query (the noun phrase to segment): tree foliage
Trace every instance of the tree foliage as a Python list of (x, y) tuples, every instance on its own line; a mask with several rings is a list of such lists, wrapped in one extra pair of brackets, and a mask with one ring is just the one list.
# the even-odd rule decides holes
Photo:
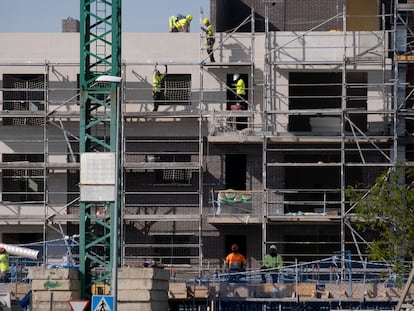
[(358, 220), (357, 227), (364, 231), (371, 230), (376, 233), (377, 238), (369, 243), (367, 249), (370, 259), (377, 260), (384, 260), (392, 263), (398, 266), (404, 257), (413, 258), (414, 250), (414, 191), (412, 182), (406, 182), (412, 180), (414, 169), (399, 165), (395, 168), (389, 169), (385, 171), (377, 178), (375, 183), (368, 192), (362, 193), (358, 188), (348, 187), (346, 194), (349, 200), (350, 205), (354, 207)]

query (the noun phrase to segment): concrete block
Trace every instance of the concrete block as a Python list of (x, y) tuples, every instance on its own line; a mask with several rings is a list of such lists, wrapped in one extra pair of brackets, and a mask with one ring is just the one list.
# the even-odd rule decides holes
[(169, 282), (166, 280), (161, 280), (141, 279), (119, 279), (118, 282), (118, 289), (121, 290), (125, 289), (126, 290), (163, 290), (168, 291), (169, 287)]
[(294, 286), (291, 284), (271, 284), (268, 283), (264, 284), (252, 284), (250, 293), (251, 297), (260, 298), (291, 298), (294, 292)]
[(138, 311), (136, 310), (143, 311), (164, 311), (168, 310), (168, 302), (146, 302), (148, 303), (142, 302), (119, 302), (117, 306), (118, 311)]
[[(347, 287), (350, 297), (355, 298), (361, 299), (365, 297), (371, 298), (375, 298), (373, 297), (374, 289), (374, 284), (354, 283), (352, 283), (352, 287), (350, 287), (349, 283)], [(350, 289), (352, 288), (352, 294), (350, 290)], [(342, 284), (345, 285), (346, 287), (346, 284)]]
[(248, 298), (250, 294), (250, 287), (246, 284), (224, 284), (220, 286), (220, 294), (219, 292), (220, 297), (227, 297), (231, 298), (235, 297)]
[(41, 311), (51, 311), (49, 310), (58, 311), (72, 311), (72, 309), (69, 304), (68, 302), (53, 302), (52, 305), (52, 309), (50, 302), (32, 302), (32, 310)]
[(80, 291), (33, 291), (32, 294), (32, 301), (39, 302), (46, 302), (50, 301), (57, 302), (66, 302), (69, 300), (74, 300), (79, 299), (81, 298)]
[(382, 298), (392, 298), (397, 299), (401, 296), (402, 292), (402, 290), (398, 288), (392, 287), (385, 287), (384, 284), (376, 284), (377, 290), (377, 297)]
[(80, 291), (80, 281), (78, 280), (42, 280), (34, 279), (32, 282), (32, 290), (37, 291), (45, 290), (62, 291), (72, 291), (70, 290)]
[(169, 285), (168, 296), (169, 298), (174, 299), (180, 299), (187, 298), (187, 288), (185, 283), (170, 283)]
[(153, 268), (122, 268), (118, 270), (118, 278), (121, 279), (144, 279), (165, 280), (169, 280), (170, 275), (170, 271), (165, 269)]
[(312, 284), (298, 284), (296, 290), (298, 296), (304, 298), (310, 298), (315, 296), (316, 289), (316, 285)]
[(347, 284), (326, 284), (325, 287), (325, 291), (329, 291), (332, 296), (332, 298), (337, 299), (349, 297), (349, 285)]
[(123, 290), (118, 292), (118, 299), (119, 301), (128, 302), (141, 302), (168, 301), (168, 296), (167, 291), (152, 291), (132, 290)]
[(196, 285), (192, 285), (194, 286), (187, 286), (187, 295), (188, 297), (197, 298), (207, 298), (209, 293), (209, 289), (208, 286)]
[(37, 279), (42, 280), (56, 280), (69, 279), (78, 280), (80, 279), (79, 270), (60, 268), (55, 268), (51, 269), (35, 267), (31, 267), (29, 268), (28, 277), (29, 279), (33, 280)]
[(330, 292), (326, 290), (325, 290), (321, 292), (321, 294), (320, 298), (323, 299), (327, 299), (332, 298), (332, 296)]
[(220, 285), (217, 283), (210, 283), (209, 286), (209, 298), (213, 298), (218, 297), (220, 288)]

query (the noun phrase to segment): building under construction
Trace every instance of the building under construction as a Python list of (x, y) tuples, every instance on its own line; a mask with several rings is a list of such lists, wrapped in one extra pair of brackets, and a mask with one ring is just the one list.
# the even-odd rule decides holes
[[(119, 136), (121, 140), (121, 265), (138, 267), (151, 260), (171, 269), (173, 278), (186, 282), (193, 280), (216, 280), (222, 269), (223, 261), (233, 243), (237, 243), (248, 261), (248, 272), (259, 269), (269, 245), (276, 244), (285, 262), (296, 276), (301, 263), (318, 262), (326, 258), (336, 258), (338, 265), (327, 264), (327, 279), (346, 280), (347, 260), (366, 261), (366, 244), (372, 237), (358, 231), (353, 224), (353, 207), (348, 204), (345, 191), (348, 186), (363, 185), (367, 191), (383, 171), (402, 162), (410, 163), (414, 157), (411, 71), (414, 10), (414, 2), (394, 0), (319, 0), (302, 2), (298, 0), (218, 1), (211, 2), (211, 19), (217, 30), (214, 49), (215, 63), (210, 62), (206, 50), (204, 33), (167, 33), (155, 33), (122, 33), (122, 81), (119, 85), (121, 124)], [(52, 240), (79, 234), (81, 219), (81, 160), (82, 102), (80, 98), (80, 33), (67, 31), (60, 33), (0, 33), (0, 105), (1, 204), (0, 213), (0, 242), (19, 245)], [(233, 76), (237, 72), (246, 83), (248, 110), (233, 110), (234, 100)], [(157, 111), (153, 111), (152, 78), (155, 67), (165, 76), (162, 100)], [(111, 134), (97, 113), (89, 134), (103, 139)], [(42, 260), (46, 265), (65, 255), (50, 249), (42, 249)], [(97, 219), (105, 219), (110, 212), (105, 204), (94, 204), (91, 208)], [(102, 174), (98, 165), (89, 177), (100, 180)], [(98, 238), (104, 233), (98, 227), (87, 233)], [(104, 248), (99, 255), (104, 257), (108, 254)]]

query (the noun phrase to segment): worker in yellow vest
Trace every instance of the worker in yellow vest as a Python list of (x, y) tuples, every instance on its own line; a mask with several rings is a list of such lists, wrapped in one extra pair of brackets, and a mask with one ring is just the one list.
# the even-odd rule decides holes
[(233, 75), (233, 83), (232, 85), (235, 89), (235, 98), (236, 104), (241, 106), (239, 110), (247, 110), (248, 106), (247, 101), (247, 96), (245, 84), (244, 80), (241, 78), (240, 74), (237, 73)]
[(154, 102), (154, 106), (153, 111), (158, 111), (158, 107), (161, 101), (165, 100), (164, 91), (164, 81), (165, 75), (160, 73), (159, 69), (154, 69), (153, 76), (153, 89), (152, 94)]
[(192, 20), (192, 15), (188, 15), (184, 18), (182, 18), (175, 22), (174, 25), (176, 31), (172, 31), (175, 32), (189, 32), (190, 30), (190, 24)]
[(3, 247), (0, 247), (0, 279), (2, 282), (6, 281), (7, 275), (9, 271), (9, 255)]
[(203, 21), (204, 26), (201, 27), (201, 28), (206, 34), (206, 42), (207, 52), (210, 58), (211, 63), (212, 62), (215, 62), (213, 52), (215, 40), (215, 30), (213, 26), (208, 18), (204, 18)]

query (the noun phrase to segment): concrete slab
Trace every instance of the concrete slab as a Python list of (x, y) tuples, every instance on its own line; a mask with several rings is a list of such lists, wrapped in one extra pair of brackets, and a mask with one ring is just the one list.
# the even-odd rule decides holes
[(58, 280), (69, 279), (78, 280), (80, 279), (79, 272), (78, 270), (61, 268), (55, 268), (51, 269), (34, 267), (30, 267), (29, 270), (28, 274), (28, 278), (32, 280), (36, 279), (41, 280)]
[(118, 292), (118, 301), (127, 302), (157, 302), (168, 301), (168, 296), (167, 291), (152, 291), (130, 290), (124, 290)]
[(169, 282), (167, 281), (162, 280), (140, 279), (119, 279), (118, 282), (118, 289), (121, 290), (163, 290), (168, 291), (169, 287)]
[(37, 291), (47, 290), (60, 291), (66, 291), (71, 290), (80, 291), (80, 281), (78, 280), (42, 280), (34, 279), (36, 280), (32, 280), (32, 290)]
[(35, 302), (47, 302), (51, 301), (56, 302), (66, 302), (69, 300), (76, 300), (81, 298), (80, 291), (33, 291), (32, 294), (32, 301)]
[(169, 280), (170, 272), (170, 271), (165, 269), (151, 268), (121, 268), (118, 272), (118, 278), (121, 279), (146, 279), (165, 280)]
[(118, 311), (138, 311), (136, 310), (143, 311), (164, 311), (168, 310), (168, 302), (150, 302), (146, 303), (142, 302), (134, 302), (128, 303), (122, 302), (124, 303), (118, 303), (117, 307)]

